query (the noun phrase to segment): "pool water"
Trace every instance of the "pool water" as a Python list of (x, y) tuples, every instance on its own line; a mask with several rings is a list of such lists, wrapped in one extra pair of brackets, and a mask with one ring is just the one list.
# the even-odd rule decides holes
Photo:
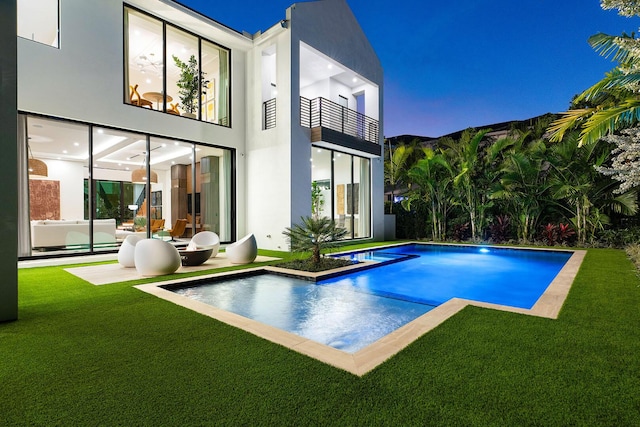
[[(470, 246), (442, 245), (422, 245), (418, 244), (350, 254), (350, 259), (365, 260), (383, 260), (386, 256), (388, 264), (381, 268), (355, 273), (320, 282), (321, 285), (344, 284), (349, 283), (356, 290), (433, 305), (439, 305), (454, 297), (521, 308), (531, 309), (573, 253), (568, 251), (548, 251)], [(401, 262), (390, 261), (400, 255), (407, 257)]]
[(260, 274), (175, 290), (179, 294), (269, 325), (315, 341), (351, 353), (355, 352), (374, 342), (405, 324), (419, 317), (434, 308), (433, 306), (381, 296), (370, 293), (354, 292), (350, 287), (339, 284), (335, 286), (317, 286), (314, 282), (275, 274)]
[(173, 292), (272, 326), (350, 353), (356, 352), (454, 297), (522, 308), (531, 308), (571, 256), (573, 252), (490, 248), (473, 246), (433, 245), (416, 244), (341, 255), (356, 260), (373, 260), (379, 262), (379, 266), (317, 282), (268, 273), (245, 276), (202, 284), (171, 288)]

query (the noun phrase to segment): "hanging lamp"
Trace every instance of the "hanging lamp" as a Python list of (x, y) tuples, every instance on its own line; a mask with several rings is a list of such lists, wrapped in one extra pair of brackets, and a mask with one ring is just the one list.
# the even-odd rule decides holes
[(45, 162), (41, 160), (34, 158), (31, 149), (27, 143), (30, 157), (28, 159), (28, 173), (29, 177), (48, 177), (48, 168)]
[[(137, 183), (146, 184), (147, 180), (146, 168), (140, 168), (132, 171), (131, 180), (133, 183)], [(150, 172), (150, 183), (158, 183), (158, 178), (157, 174), (152, 169)]]

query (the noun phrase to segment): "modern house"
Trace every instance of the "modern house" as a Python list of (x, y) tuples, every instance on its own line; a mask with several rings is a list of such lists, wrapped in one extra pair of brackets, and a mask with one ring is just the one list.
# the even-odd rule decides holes
[(201, 230), (214, 230), (225, 244), (253, 232), (261, 249), (288, 250), (282, 231), (312, 213), (312, 186), (317, 214), (329, 217), (348, 230), (347, 239), (371, 238), (380, 240), (384, 237), (382, 140), (383, 73), (380, 62), (345, 0), (324, 0), (296, 3), (287, 9), (282, 20), (266, 30), (252, 35), (234, 30), (172, 0), (85, 1), (81, 0), (17, 0), (18, 160), (18, 256), (22, 259), (42, 255), (113, 251), (128, 233), (164, 237), (186, 220), (184, 231), (175, 237), (184, 239)]

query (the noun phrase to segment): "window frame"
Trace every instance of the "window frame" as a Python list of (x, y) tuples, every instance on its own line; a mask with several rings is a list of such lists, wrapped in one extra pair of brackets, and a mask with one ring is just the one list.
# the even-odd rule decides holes
[[(164, 100), (166, 101), (167, 85), (167, 63), (168, 59), (167, 44), (167, 29), (170, 27), (175, 30), (182, 32), (189, 36), (195, 37), (197, 42), (198, 59), (198, 71), (202, 73), (202, 61), (203, 43), (207, 43), (217, 48), (226, 52), (227, 56), (226, 66), (227, 84), (225, 93), (226, 101), (226, 123), (221, 123), (220, 117), (217, 118), (217, 122), (203, 120), (203, 106), (201, 96), (198, 98), (198, 113), (195, 120), (228, 128), (232, 128), (232, 61), (232, 49), (214, 41), (199, 35), (164, 19), (151, 14), (127, 3), (123, 3), (123, 80), (122, 84), (123, 90), (123, 104), (132, 105), (129, 101), (129, 30), (129, 24), (128, 15), (130, 11), (143, 15), (160, 23), (162, 27), (162, 59), (163, 63), (162, 80), (162, 92), (165, 96)], [(163, 107), (160, 112), (167, 113), (166, 102), (163, 102)], [(199, 88), (201, 94), (203, 88)]]

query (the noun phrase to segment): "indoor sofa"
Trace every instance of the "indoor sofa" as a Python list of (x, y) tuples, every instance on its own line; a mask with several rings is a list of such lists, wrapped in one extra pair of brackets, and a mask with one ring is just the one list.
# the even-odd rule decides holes
[[(31, 236), (32, 248), (41, 248), (62, 247), (84, 245), (89, 245), (89, 220), (35, 220), (31, 222)], [(116, 244), (116, 221), (113, 219), (101, 219), (93, 221), (93, 241), (94, 245), (108, 244)]]

